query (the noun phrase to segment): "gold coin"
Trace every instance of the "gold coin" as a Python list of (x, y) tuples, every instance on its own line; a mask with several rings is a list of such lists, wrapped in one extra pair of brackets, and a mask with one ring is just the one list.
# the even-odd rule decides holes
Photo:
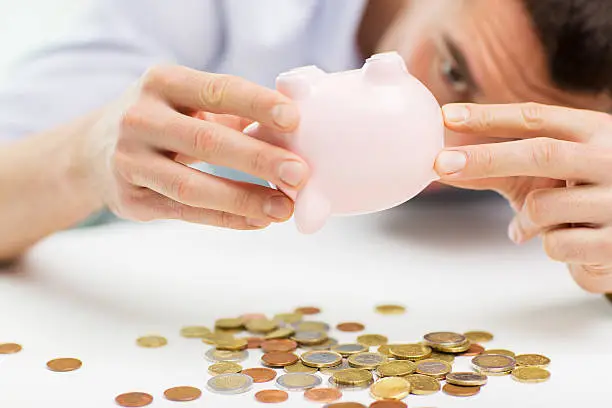
[(301, 345), (316, 345), (324, 343), (328, 340), (328, 336), (326, 332), (318, 332), (315, 331), (311, 332), (297, 332), (290, 338)]
[(57, 358), (59, 359), (54, 359), (47, 362), (47, 366), (49, 370), (56, 372), (67, 372), (76, 370), (82, 367), (82, 363), (80, 360), (73, 358)]
[(366, 352), (370, 349), (362, 344), (356, 343), (349, 343), (347, 344), (339, 344), (332, 347), (331, 350), (336, 352), (340, 354), (344, 357), (348, 357), (351, 355)]
[(248, 346), (248, 340), (241, 338), (237, 338), (229, 340), (220, 340), (216, 342), (216, 350), (233, 351), (237, 351), (246, 350)]
[(464, 336), (473, 343), (477, 343), (478, 344), (487, 342), (492, 341), (494, 337), (491, 333), (484, 331), (470, 331), (465, 333), (464, 332)]
[(389, 305), (380, 305), (376, 307), (376, 311), (380, 314), (387, 315), (398, 315), (403, 314), (406, 312), (406, 308), (404, 306), (398, 305), (393, 305), (387, 304)]
[(362, 344), (369, 347), (376, 346), (380, 346), (388, 343), (388, 338), (385, 336), (377, 334), (365, 334), (367, 335), (362, 335), (357, 338), (357, 343)]
[(231, 362), (219, 362), (210, 366), (208, 370), (211, 375), (229, 374), (234, 373), (239, 373), (242, 371), (243, 367), (239, 364)]
[(428, 346), (416, 343), (414, 344), (406, 344), (392, 345), (389, 349), (392, 355), (396, 358), (402, 360), (422, 360), (430, 357), (432, 353), (432, 349)]
[(430, 344), (430, 347), (435, 350), (439, 352), (455, 354), (459, 354), (465, 352), (469, 350), (471, 346), (471, 342), (469, 340), (461, 344), (454, 346), (446, 346), (438, 344)]
[(351, 368), (337, 371), (332, 374), (332, 378), (335, 383), (340, 385), (361, 386), (369, 383), (373, 380), (373, 376), (371, 372), (363, 369)]
[(188, 326), (181, 328), (180, 335), (186, 338), (202, 338), (212, 332), (207, 327), (201, 326)]
[(242, 329), (244, 325), (244, 321), (240, 318), (224, 318), (222, 319), (218, 319), (215, 323), (215, 328), (217, 328), (223, 330), (240, 330)]
[(330, 328), (329, 325), (323, 322), (311, 321), (303, 321), (292, 325), (295, 331), (309, 331), (324, 332), (328, 332)]
[(462, 386), (484, 386), (487, 382), (487, 375), (479, 374), (471, 372), (455, 372), (449, 373), (446, 377), (446, 383), (450, 384)]
[(2, 343), (4, 344), (0, 344), (0, 354), (13, 354), (21, 351), (22, 350), (22, 346), (18, 344), (14, 343)]
[(515, 357), (515, 353), (511, 351), (504, 349), (488, 349), (481, 353), (484, 355), (493, 354), (498, 355), (502, 355), (514, 358)]
[(378, 353), (379, 353), (388, 357), (393, 357), (393, 356), (390, 351), (391, 344), (383, 344), (377, 349)]
[(343, 359), (342, 363), (340, 365), (332, 367), (319, 369), (321, 370), (319, 371), (323, 374), (332, 376), (335, 372), (351, 368), (346, 359)]
[(387, 361), (387, 357), (382, 355), (378, 353), (365, 352), (363, 353), (355, 354), (350, 356), (347, 361), (351, 367), (363, 369), (372, 370), (376, 369), (378, 366)]
[(380, 377), (405, 376), (414, 373), (416, 370), (416, 364), (410, 361), (406, 360), (401, 360), (397, 361), (391, 361), (383, 363), (377, 368), (377, 373)]
[(424, 339), (428, 346), (437, 345), (447, 347), (453, 347), (465, 344), (468, 339), (464, 335), (452, 332), (432, 332), (434, 333), (429, 333), (424, 336)]
[(170, 401), (183, 402), (192, 401), (197, 399), (201, 396), (202, 392), (198, 388), (187, 386), (182, 386), (180, 387), (174, 387), (166, 390), (164, 393), (165, 398)]
[(551, 360), (547, 357), (542, 355), (534, 354), (523, 354), (515, 356), (516, 364), (519, 366), (531, 366), (535, 367), (546, 368), (550, 364)]
[(303, 319), (303, 315), (299, 313), (284, 313), (282, 314), (278, 314), (274, 316), (274, 320), (284, 323), (288, 324), (292, 324), (300, 322)]
[(488, 354), (490, 355), (483, 354), (473, 358), (472, 363), (475, 368), (482, 372), (491, 373), (506, 373), (512, 371), (515, 367), (515, 361), (512, 357), (504, 355)]
[(429, 358), (434, 359), (445, 361), (452, 364), (455, 360), (455, 356), (452, 354), (443, 353), (437, 352), (434, 351)]
[(527, 383), (538, 383), (547, 381), (551, 375), (549, 371), (543, 368), (537, 367), (518, 367), (512, 371), (512, 378), (520, 382)]
[(203, 342), (210, 345), (215, 345), (220, 341), (227, 341), (231, 340), (235, 338), (233, 334), (216, 332), (214, 332), (202, 336), (202, 342)]
[(161, 347), (167, 345), (167, 339), (161, 336), (153, 335), (141, 337), (137, 339), (137, 343), (140, 347), (149, 348), (156, 348)]
[(452, 371), (452, 366), (447, 362), (441, 360), (425, 359), (427, 360), (422, 360), (416, 363), (416, 373), (433, 377), (437, 379), (443, 379), (446, 375)]
[(396, 377), (386, 377), (377, 381), (371, 386), (370, 391), (372, 397), (378, 400), (401, 400), (410, 394), (411, 388), (411, 383), (404, 378)]
[(438, 380), (432, 377), (424, 375), (418, 374), (411, 374), (404, 377), (411, 385), (411, 393), (417, 395), (428, 395), (433, 394), (441, 390), (441, 386)]
[(316, 368), (322, 368), (333, 367), (341, 364), (343, 359), (342, 355), (338, 353), (331, 351), (310, 351), (302, 354), (300, 358), (304, 365)]
[(311, 367), (309, 367), (305, 365), (300, 361), (297, 362), (297, 363), (287, 366), (284, 367), (284, 371), (288, 373), (307, 373), (312, 374), (318, 372), (317, 368)]
[(286, 339), (292, 336), (295, 332), (295, 330), (291, 328), (280, 328), (266, 334), (265, 337), (266, 340), (282, 339)]
[(253, 319), (246, 322), (245, 327), (249, 332), (253, 333), (258, 334), (262, 333), (263, 334), (272, 332), (278, 328), (278, 324), (275, 320), (261, 319)]

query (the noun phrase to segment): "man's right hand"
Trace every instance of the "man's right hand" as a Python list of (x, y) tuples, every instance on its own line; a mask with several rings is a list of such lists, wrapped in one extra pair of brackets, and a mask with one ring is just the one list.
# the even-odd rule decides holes
[(282, 192), (266, 187), (219, 178), (191, 168), (186, 164), (196, 161), (232, 168), (268, 181), (287, 191), (298, 191), (308, 179), (308, 168), (305, 162), (293, 153), (243, 134), (244, 127), (254, 121), (283, 132), (292, 132), (299, 125), (299, 113), (292, 101), (277, 92), (236, 77), (202, 72), (178, 66), (152, 68), (119, 100), (106, 108), (87, 136), (82, 152), (93, 188), (101, 201), (120, 217), (138, 221), (148, 221), (156, 219), (176, 219), (236, 229), (257, 229), (288, 220), (293, 213), (293, 202)]

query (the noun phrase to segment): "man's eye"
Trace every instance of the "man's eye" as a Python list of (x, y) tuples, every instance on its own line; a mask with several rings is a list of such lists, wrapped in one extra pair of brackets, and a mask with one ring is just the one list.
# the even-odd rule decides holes
[(442, 63), (441, 70), (444, 78), (452, 87), (455, 92), (460, 93), (464, 93), (469, 91), (469, 85), (465, 77), (459, 68), (455, 64), (453, 61), (447, 60)]

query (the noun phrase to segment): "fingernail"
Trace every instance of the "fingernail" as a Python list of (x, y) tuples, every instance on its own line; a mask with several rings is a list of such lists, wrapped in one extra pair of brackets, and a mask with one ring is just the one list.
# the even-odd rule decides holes
[(268, 221), (259, 219), (247, 218), (246, 222), (249, 225), (256, 228), (262, 228), (266, 227), (271, 223)]
[(515, 224), (514, 220), (509, 226), (508, 231), (508, 236), (513, 243), (518, 244), (520, 243), (520, 232)]
[(282, 164), (279, 169), (279, 178), (285, 183), (290, 186), (294, 187), (298, 187), (303, 182), (306, 177), (306, 166), (302, 163), (295, 161), (287, 161)]
[(443, 111), (446, 122), (450, 122), (459, 123), (467, 121), (469, 119), (470, 113), (468, 109), (464, 106), (456, 105), (448, 105), (443, 107)]
[(445, 175), (449, 175), (457, 173), (464, 169), (467, 163), (467, 157), (465, 153), (460, 151), (442, 151), (438, 156), (436, 163), (436, 168), (438, 172)]
[(293, 204), (290, 199), (284, 196), (277, 196), (269, 199), (267, 203), (264, 206), (264, 212), (272, 218), (279, 220), (286, 220), (291, 216), (292, 212)]
[(297, 109), (294, 105), (288, 104), (282, 104), (274, 107), (272, 111), (273, 119), (275, 123), (279, 126), (283, 128), (289, 128), (294, 126), (298, 124), (299, 118), (299, 113)]

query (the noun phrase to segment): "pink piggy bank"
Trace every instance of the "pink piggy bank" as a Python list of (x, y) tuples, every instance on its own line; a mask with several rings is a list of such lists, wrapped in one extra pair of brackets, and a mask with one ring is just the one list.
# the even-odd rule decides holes
[(434, 170), (434, 165), (437, 155), (444, 147), (444, 126), (440, 106), (427, 88), (408, 72), (403, 59), (395, 52), (373, 55), (360, 70), (329, 74), (314, 66), (298, 68), (282, 74), (277, 79), (277, 89), (297, 103), (301, 114), (301, 121), (298, 130), (291, 134), (279, 134), (257, 124), (252, 125), (244, 131), (250, 135), (285, 148), (301, 156), (310, 166), (311, 176), (308, 182), (298, 194), (293, 191), (285, 191), (295, 202), (295, 221), (300, 232), (308, 234), (319, 231), (331, 215), (355, 215), (382, 211), (399, 205), (413, 198), (438, 178)]

